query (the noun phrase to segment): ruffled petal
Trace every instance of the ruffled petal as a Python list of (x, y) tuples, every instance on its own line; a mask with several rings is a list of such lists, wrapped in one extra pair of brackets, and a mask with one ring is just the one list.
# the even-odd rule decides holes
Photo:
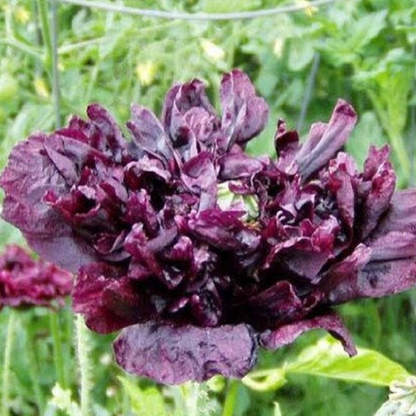
[(297, 294), (294, 287), (287, 281), (280, 281), (263, 291), (252, 296), (239, 304), (232, 307), (229, 313), (233, 318), (250, 324), (257, 330), (262, 330), (276, 327), (288, 322), (292, 322), (303, 318), (315, 306), (319, 299), (319, 296), (310, 295), (301, 299)]
[(267, 122), (268, 114), (268, 107), (264, 99), (256, 96), (254, 87), (247, 75), (239, 70), (234, 70), (223, 77), (220, 89), (220, 95), (223, 113), (222, 120), (222, 129), (227, 139), (224, 144), (226, 149), (230, 149), (234, 143), (240, 144), (244, 144), (264, 129)]
[(357, 352), (350, 334), (340, 319), (335, 313), (331, 312), (331, 313), (326, 314), (309, 319), (302, 320), (297, 322), (282, 326), (273, 331), (266, 331), (260, 335), (260, 345), (264, 346), (265, 348), (274, 350), (294, 342), (294, 340), (305, 332), (315, 329), (324, 329), (330, 333), (335, 338), (341, 341), (346, 352), (351, 356), (355, 355)]
[(120, 275), (123, 270), (101, 263), (96, 263), (82, 268), (78, 274), (73, 293), (73, 308), (76, 313), (82, 314), (85, 318), (87, 326), (92, 330), (101, 333), (109, 333), (139, 322), (143, 322), (156, 317), (157, 313), (155, 304), (157, 301), (156, 296), (152, 297), (140, 290), (137, 284), (132, 280)]
[(264, 168), (264, 165), (260, 159), (251, 157), (244, 153), (240, 152), (233, 152), (235, 153), (230, 153), (223, 156), (218, 160), (219, 170), (220, 168), (219, 177), (220, 180), (233, 180), (241, 178), (250, 177), (259, 172)]
[(359, 272), (369, 263), (371, 256), (371, 249), (363, 244), (359, 244), (355, 249), (352, 254), (341, 261), (336, 263), (330, 267), (328, 271), (323, 274), (318, 290), (324, 293), (324, 296), (328, 303), (333, 304), (343, 303), (361, 296), (359, 296), (360, 289), (358, 278)]
[(370, 188), (363, 197), (360, 219), (361, 223), (359, 231), (361, 239), (367, 238), (370, 234), (377, 226), (384, 213), (388, 210), (395, 187), (396, 180), (396, 176), (391, 163), (388, 161), (389, 151), (389, 147), (385, 146), (378, 150), (372, 145), (369, 150), (369, 154), (365, 164), (363, 178), (369, 180), (370, 184)]
[(20, 229), (31, 247), (45, 259), (56, 264), (69, 271), (75, 272), (83, 265), (95, 261), (97, 257), (90, 244), (75, 234), (69, 224), (64, 221), (62, 215), (44, 201), (44, 197), (47, 192), (52, 192), (59, 195), (68, 191), (68, 184), (59, 169), (64, 169), (65, 161), (58, 167), (45, 151), (45, 143), (48, 139), (46, 135), (38, 134), (32, 136), (27, 140), (18, 144), (11, 153), (8, 164), (1, 176), (0, 183), (5, 191), (6, 195), (3, 205), (2, 217)]
[(416, 189), (407, 189), (409, 190), (396, 191), (392, 196), (387, 212), (380, 221), (377, 227), (370, 236), (371, 240), (381, 235), (384, 235), (392, 231), (407, 232), (415, 234), (416, 230)]
[(338, 100), (330, 120), (324, 130), (321, 123), (311, 131), (309, 139), (301, 149), (298, 154), (296, 160), (299, 166), (299, 171), (303, 180), (307, 179), (310, 175), (322, 167), (342, 148), (349, 136), (356, 122), (357, 117), (355, 112), (351, 105), (342, 100)]
[(131, 110), (132, 119), (126, 124), (132, 133), (135, 142), (139, 148), (154, 156), (161, 158), (166, 162), (172, 158), (172, 150), (168, 143), (168, 139), (161, 123), (151, 111), (142, 106), (136, 105), (132, 105)]
[(242, 377), (254, 366), (256, 359), (257, 342), (250, 327), (243, 324), (232, 326), (227, 325), (214, 328), (201, 328), (189, 325), (183, 326), (165, 325), (153, 323), (135, 325), (123, 330), (114, 343), (114, 350), (117, 363), (128, 372), (140, 376), (148, 377), (158, 382), (165, 384), (179, 384), (188, 381), (204, 381), (217, 374), (227, 377)]

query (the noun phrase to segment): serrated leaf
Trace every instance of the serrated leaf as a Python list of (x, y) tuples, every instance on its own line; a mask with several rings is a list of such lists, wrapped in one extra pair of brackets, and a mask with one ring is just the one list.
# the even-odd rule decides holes
[(383, 30), (386, 25), (387, 10), (383, 10), (381, 11), (367, 14), (354, 22), (349, 29), (348, 33), (349, 35), (349, 44), (352, 49), (360, 49), (367, 45), (371, 40), (378, 36), (382, 29)]
[(356, 62), (358, 54), (362, 52), (365, 46), (375, 38), (385, 28), (387, 12), (385, 9), (381, 11), (367, 14), (356, 20), (339, 28), (337, 35), (330, 38), (317, 48), (324, 53), (326, 58), (336, 66)]
[(303, 70), (306, 66), (312, 62), (315, 52), (312, 43), (303, 39), (296, 39), (291, 42), (290, 50), (288, 60), (288, 68), (295, 72)]
[(391, 360), (380, 353), (369, 349), (359, 348), (357, 356), (350, 358), (344, 351), (340, 343), (329, 337), (324, 337), (314, 345), (306, 348), (299, 355), (296, 360), (289, 362), (285, 368), (287, 374), (296, 373), (327, 377), (352, 382), (360, 382), (382, 386), (388, 386), (392, 382), (396, 380), (403, 380), (409, 377), (409, 373), (399, 364)]
[(155, 387), (151, 387), (144, 389), (140, 388), (139, 386), (128, 379), (120, 376), (118, 378), (131, 402), (132, 409), (136, 416), (168, 416), (163, 397), (159, 390)]

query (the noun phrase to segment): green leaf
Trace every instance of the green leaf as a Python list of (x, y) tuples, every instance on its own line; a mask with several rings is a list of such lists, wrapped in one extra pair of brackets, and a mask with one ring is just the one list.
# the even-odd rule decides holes
[(386, 27), (386, 22), (387, 10), (367, 14), (357, 20), (347, 23), (339, 28), (337, 33), (329, 38), (319, 47), (325, 55), (328, 60), (336, 66), (354, 63), (359, 60), (359, 55), (370, 42), (372, 40), (377, 37), (382, 30)]
[(151, 387), (144, 389), (141, 388), (136, 384), (124, 377), (120, 376), (118, 378), (131, 402), (132, 409), (136, 416), (168, 416), (163, 397), (159, 390), (155, 387)]
[(353, 49), (361, 49), (369, 43), (373, 39), (378, 36), (381, 31), (386, 26), (386, 22), (387, 10), (383, 10), (381, 11), (367, 14), (354, 22), (352, 24), (348, 31), (349, 39), (349, 46)]
[(288, 61), (289, 70), (290, 69), (295, 72), (303, 70), (306, 66), (312, 62), (315, 53), (313, 45), (310, 41), (301, 38), (299, 39), (294, 39), (291, 44)]
[(397, 48), (389, 51), (383, 59), (378, 64), (375, 70), (369, 71), (361, 71), (355, 76), (355, 80), (356, 85), (368, 94), (382, 126), (388, 137), (394, 153), (397, 158), (398, 164), (402, 170), (401, 176), (406, 184), (411, 172), (409, 156), (403, 134), (407, 123), (408, 110), (407, 105), (413, 82), (414, 63), (406, 50), (402, 48)]
[(379, 147), (385, 144), (387, 139), (384, 135), (378, 119), (375, 113), (369, 111), (361, 114), (357, 126), (353, 131), (351, 137), (346, 144), (346, 151), (353, 156), (360, 168), (362, 168), (368, 152), (370, 145), (374, 145)]
[(296, 373), (327, 377), (352, 382), (360, 382), (382, 386), (388, 386), (392, 381), (404, 379), (410, 375), (401, 365), (389, 359), (380, 353), (369, 349), (359, 348), (356, 356), (351, 358), (345, 353), (340, 343), (328, 336), (318, 341), (315, 345), (305, 348), (295, 360), (288, 363), (285, 368), (287, 373)]
[(242, 379), (243, 384), (244, 384), (251, 389), (256, 391), (263, 392), (276, 390), (283, 386), (286, 382), (285, 376), (286, 372), (283, 368), (275, 368), (275, 369), (259, 371), (251, 373), (246, 376)]

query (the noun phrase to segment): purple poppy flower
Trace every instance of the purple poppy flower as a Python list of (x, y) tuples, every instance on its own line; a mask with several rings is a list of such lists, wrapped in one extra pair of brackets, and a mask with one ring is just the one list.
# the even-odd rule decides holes
[(78, 274), (73, 294), (73, 310), (84, 315), (90, 329), (102, 333), (122, 330), (114, 345), (116, 360), (127, 371), (170, 384), (206, 379), (215, 374), (241, 377), (253, 367), (259, 346), (274, 349), (290, 343), (304, 331), (322, 327), (342, 342), (349, 355), (355, 353), (354, 343), (332, 306), (362, 297), (378, 297), (411, 288), (416, 282), (416, 190), (395, 192), (395, 174), (388, 159), (389, 147), (371, 148), (362, 173), (349, 155), (341, 151), (357, 119), (353, 107), (340, 99), (328, 123), (314, 124), (305, 143), (301, 145), (296, 131), (287, 131), (283, 120), (278, 123), (275, 139), (277, 159), (250, 157), (244, 147), (266, 124), (268, 109), (245, 74), (235, 70), (224, 76), (220, 89), (222, 113), (218, 115), (206, 95), (201, 80), (174, 86), (167, 94), (160, 120), (148, 109), (134, 104), (128, 125), (133, 140), (127, 140), (111, 116), (97, 104), (88, 108), (88, 121), (74, 117), (66, 128), (48, 134), (35, 134), (15, 147), (0, 181), (5, 193), (3, 218), (20, 228), (30, 245), (46, 259)]
[(52, 264), (43, 261), (42, 259), (34, 260), (25, 250), (18, 246), (11, 245), (6, 247), (4, 251), (0, 256), (0, 307), (7, 306), (25, 308), (31, 306), (43, 306), (52, 307), (63, 303), (64, 298), (70, 295), (72, 289), (73, 283), (72, 275)]

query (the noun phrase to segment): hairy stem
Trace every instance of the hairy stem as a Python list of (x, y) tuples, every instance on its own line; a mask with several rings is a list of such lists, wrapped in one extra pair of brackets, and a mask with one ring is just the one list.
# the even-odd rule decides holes
[(76, 348), (79, 368), (80, 380), (80, 402), (81, 412), (80, 416), (91, 416), (91, 399), (92, 383), (91, 364), (89, 360), (90, 353), (89, 334), (81, 315), (77, 315), (75, 320), (76, 334)]
[(10, 380), (11, 370), (10, 372), (11, 364), (11, 354), (13, 346), (14, 338), (15, 312), (13, 309), (10, 309), (9, 313), (6, 336), (3, 359), (2, 385), (2, 389), (0, 413), (1, 416), (9, 416), (10, 398)]

